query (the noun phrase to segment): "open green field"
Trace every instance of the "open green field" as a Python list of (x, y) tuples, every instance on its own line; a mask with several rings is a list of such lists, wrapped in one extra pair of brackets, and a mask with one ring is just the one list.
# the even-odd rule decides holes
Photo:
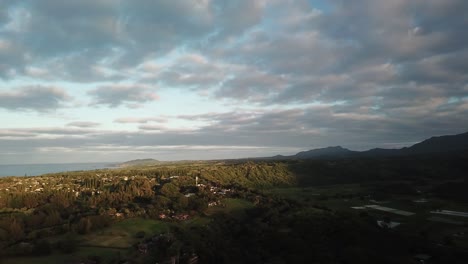
[(168, 231), (169, 223), (157, 220), (137, 218), (133, 218), (131, 219), (127, 219), (117, 223), (105, 229), (85, 235), (80, 237), (80, 244), (83, 245), (90, 246), (111, 247), (126, 248), (131, 246), (140, 240), (135, 236), (137, 232), (143, 231), (147, 236)]
[(233, 215), (238, 214), (242, 214), (244, 210), (254, 207), (253, 203), (249, 201), (243, 199), (233, 198), (226, 198), (221, 201), (222, 205), (214, 206), (208, 209), (206, 213), (208, 215), (212, 215), (218, 213), (224, 213)]

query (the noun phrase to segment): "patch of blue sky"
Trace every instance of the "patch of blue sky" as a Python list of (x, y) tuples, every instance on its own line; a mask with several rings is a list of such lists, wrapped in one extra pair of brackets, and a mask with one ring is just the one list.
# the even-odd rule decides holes
[(457, 97), (453, 96), (455, 97), (450, 97), (447, 101), (448, 104), (453, 104), (460, 103), (462, 101), (468, 100), (468, 96)]

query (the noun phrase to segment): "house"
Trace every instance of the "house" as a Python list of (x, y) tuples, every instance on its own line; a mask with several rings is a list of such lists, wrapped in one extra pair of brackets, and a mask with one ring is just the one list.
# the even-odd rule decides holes
[(219, 202), (215, 201), (213, 202), (208, 203), (208, 207), (210, 207), (214, 206), (219, 205)]
[(187, 220), (189, 217), (189, 215), (187, 214), (178, 214), (180, 215), (176, 215), (175, 214), (174, 219), (184, 221), (182, 220)]
[(123, 215), (123, 213), (116, 213), (115, 216), (118, 217), (122, 217)]

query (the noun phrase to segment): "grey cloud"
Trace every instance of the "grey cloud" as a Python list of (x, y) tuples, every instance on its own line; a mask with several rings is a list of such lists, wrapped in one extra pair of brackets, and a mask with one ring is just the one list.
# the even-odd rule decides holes
[(251, 0), (231, 1), (227, 1), (224, 0), (220, 1), (215, 1), (215, 8), (218, 16), (222, 17), (221, 22), (222, 33), (229, 35), (234, 34), (238, 34), (249, 28), (253, 25), (257, 24), (261, 21), (264, 9), (266, 2), (259, 0)]
[(168, 122), (168, 119), (164, 117), (121, 117), (123, 118), (118, 118), (114, 120), (115, 123), (119, 123), (126, 124), (136, 123), (145, 124), (151, 122), (164, 123)]
[(227, 63), (197, 54), (189, 54), (178, 59), (171, 65), (151, 79), (170, 87), (181, 88), (190, 88), (194, 90), (201, 90), (210, 91), (209, 95), (215, 99), (224, 98), (229, 98), (239, 100), (262, 102), (274, 93), (278, 93), (288, 85), (289, 80), (284, 76), (278, 75), (260, 70), (252, 65), (245, 64)]
[(430, 84), (432, 83), (437, 84), (450, 83), (454, 85), (460, 85), (468, 82), (468, 75), (466, 72), (468, 65), (468, 51), (466, 50), (459, 51), (446, 54), (438, 54), (421, 59), (409, 62), (402, 65), (401, 75), (401, 79), (405, 81), (411, 81), (423, 84)]
[[(26, 66), (47, 67), (51, 64), (62, 65), (59, 76), (52, 75), (48, 77), (77, 81), (105, 80), (123, 77), (96, 74), (87, 67), (94, 65), (120, 70), (137, 65), (147, 56), (156, 55), (161, 56), (183, 44), (189, 47), (212, 46), (209, 42), (223, 40), (241, 32), (259, 23), (263, 7), (262, 1), (215, 2), (205, 1), (194, 2), (185, 0), (167, 1), (131, 1), (87, 0), (71, 3), (56, 0), (34, 1), (29, 0), (19, 3), (15, 1), (4, 1), (0, 4), (1, 10), (13, 10), (18, 14), (12, 19), (17, 20), (15, 28), (6, 28), (0, 34), (19, 48), (17, 56), (10, 55), (8, 64), (2, 65), (0, 77), (6, 79), (8, 71), (12, 75), (24, 75)], [(27, 62), (21, 58), (20, 54), (28, 54)], [(3, 11), (0, 18), (8, 19)], [(216, 34), (216, 40), (208, 37)], [(0, 50), (0, 58), (5, 59)]]
[[(464, 132), (467, 122), (468, 42), (466, 13), (468, 2), (463, 0), (329, 1), (330, 8), (320, 12), (308, 1), (200, 1), (194, 9), (192, 1), (84, 1), (69, 3), (49, 0), (7, 5), (25, 9), (27, 15), (19, 31), (0, 31), (0, 78), (6, 79), (25, 75), (41, 79), (81, 82), (134, 80), (163, 87), (186, 89), (202, 93), (209, 98), (229, 103), (249, 103), (264, 110), (181, 116), (176, 118), (203, 121), (206, 126), (189, 131), (170, 131), (159, 124), (171, 119), (161, 120), (156, 117), (120, 118), (113, 122), (139, 125), (140, 132), (58, 131), (55, 135), (71, 133), (55, 142), (32, 140), (32, 146), (58, 147), (62, 146), (78, 147), (81, 143), (138, 146), (173, 144), (190, 145), (245, 145), (304, 148), (341, 144), (349, 147), (362, 148), (414, 142), (435, 135)], [(153, 89), (140, 85), (116, 85), (92, 89), (88, 94), (96, 105), (115, 107), (123, 105), (131, 107), (156, 100)], [(24, 92), (0, 92), (0, 108), (21, 109), (19, 101), (30, 101)], [(43, 104), (54, 108), (62, 106), (66, 98), (53, 94), (51, 101)], [(160, 64), (156, 70), (140, 66), (146, 62)], [(22, 132), (49, 135), (53, 131)], [(78, 138), (85, 135), (87, 141)], [(299, 109), (296, 104), (306, 105)]]
[(233, 69), (230, 65), (223, 64), (222, 62), (214, 61), (199, 54), (189, 54), (180, 57), (177, 59), (170, 65), (154, 76), (143, 80), (146, 82), (156, 81), (170, 87), (181, 88), (204, 89), (208, 89), (220, 84)]
[[(217, 53), (235, 61), (243, 61), (277, 73), (290, 74), (292, 80), (301, 79), (305, 76), (320, 78), (325, 74), (332, 75), (349, 75), (348, 86), (354, 89), (365, 86), (369, 89), (377, 90), (381, 87), (398, 85), (406, 79), (413, 77), (421, 80), (451, 82), (455, 80), (465, 80), (465, 43), (468, 39), (460, 34), (468, 25), (463, 13), (465, 1), (453, 0), (443, 4), (439, 1), (412, 1), (359, 1), (361, 4), (339, 1), (335, 1), (330, 12), (320, 14), (307, 21), (308, 28), (273, 34), (267, 31), (255, 32), (247, 42), (238, 45), (231, 49), (221, 48)], [(291, 85), (291, 91), (287, 90), (279, 98), (296, 98), (290, 96), (297, 87), (308, 90), (303, 81)], [(310, 100), (319, 97), (322, 86), (315, 86), (312, 81), (309, 87)], [(438, 56), (431, 63), (430, 67), (426, 65), (428, 56)], [(304, 17), (311, 12), (306, 9), (302, 12)], [(389, 65), (393, 68), (383, 69), (382, 65)], [(459, 43), (455, 46), (450, 43), (455, 40)], [(368, 9), (360, 8), (367, 5)]]
[(168, 130), (167, 127), (159, 125), (141, 125), (137, 127), (141, 130), (158, 131), (166, 131)]
[[(52, 80), (56, 79), (64, 81), (87, 83), (92, 83), (98, 81), (120, 81), (128, 77), (124, 73), (123, 71), (119, 71), (105, 64), (96, 61), (96, 58), (105, 57), (109, 54), (108, 49), (93, 49), (91, 50), (86, 50), (81, 52), (63, 56), (58, 60), (49, 61), (40, 67), (38, 68), (47, 69), (42, 76), (32, 76), (32, 77)], [(30, 76), (33, 75), (29, 72), (25, 72)]]
[(23, 71), (26, 60), (25, 56), (22, 49), (21, 44), (17, 43), (16, 41), (5, 38), (6, 39), (2, 39), (0, 34), (0, 78), (6, 79), (10, 79), (18, 73)]
[(88, 0), (80, 1), (72, 3), (56, 0), (48, 0), (44, 1), (30, 1), (28, 8), (30, 16), (26, 29), (27, 33), (28, 48), (35, 52), (35, 54), (41, 57), (80, 52), (90, 48), (94, 49), (107, 48), (119, 43), (119, 39), (118, 16), (116, 16), (116, 6), (114, 1), (100, 0), (96, 1)]
[(0, 92), (0, 108), (11, 110), (25, 110), (48, 111), (63, 107), (66, 102), (71, 100), (71, 98), (63, 89), (54, 87), (34, 86), (29, 86), (16, 89), (18, 90), (12, 91)]
[(216, 91), (215, 95), (222, 98), (226, 97), (233, 98), (240, 100), (257, 101), (265, 101), (271, 94), (278, 93), (288, 85), (286, 80), (280, 76), (272, 75), (261, 72), (251, 72), (249, 73), (242, 73), (223, 82), (220, 88)]
[[(212, 9), (208, 2), (202, 2), (194, 3), (191, 1), (182, 0), (168, 1), (156, 1), (144, 0), (137, 3), (124, 1), (122, 5), (122, 10), (125, 10), (126, 20), (126, 26), (128, 29), (128, 34), (132, 35), (134, 39), (145, 40), (149, 40), (146, 43), (142, 42), (143, 45), (156, 44), (160, 47), (164, 47), (165, 44), (169, 44), (173, 41), (183, 37), (194, 37), (201, 34), (207, 33), (211, 27), (213, 18)], [(153, 38), (148, 34), (154, 34), (159, 38)], [(169, 38), (170, 41), (165, 40), (162, 38)]]
[[(401, 146), (408, 142), (417, 142), (430, 136), (458, 132), (464, 132), (468, 114), (468, 107), (466, 102), (461, 101), (447, 106), (443, 115), (433, 117), (422, 113), (415, 120), (410, 116), (404, 118), (368, 113), (357, 114), (349, 112), (340, 112), (337, 106), (319, 106), (286, 110), (260, 111), (243, 111), (180, 116), (177, 118), (196, 120), (210, 120), (211, 123), (197, 130), (187, 131), (172, 130), (156, 125), (142, 125), (139, 131), (110, 131), (91, 129), (66, 129), (52, 128), (12, 129), (0, 132), (0, 147), (6, 151), (13, 150), (24, 153), (41, 153), (46, 156), (55, 154), (72, 155), (59, 149), (71, 149), (76, 157), (86, 158), (88, 151), (109, 154), (109, 148), (119, 152), (128, 159), (140, 151), (147, 155), (158, 153), (162, 158), (170, 156), (176, 159), (191, 157), (191, 155), (180, 155), (181, 150), (189, 151), (197, 146), (219, 146), (210, 150), (211, 157), (235, 157), (236, 153), (218, 155), (223, 147), (227, 148), (231, 146), (246, 147), (263, 146), (256, 152), (243, 151), (244, 157), (254, 153), (258, 156), (282, 153), (287, 149), (296, 150), (338, 145), (354, 149), (364, 149), (376, 147)], [(22, 140), (12, 139), (7, 136), (17, 133), (23, 135)], [(200, 158), (206, 157), (206, 153), (197, 152)], [(158, 146), (164, 150), (164, 154), (157, 152)], [(272, 150), (283, 150), (273, 154)], [(104, 154), (100, 159), (105, 160)]]
[(21, 131), (13, 129), (8, 129), (6, 130), (0, 130), (0, 138), (30, 138), (34, 136), (34, 133), (25, 131)]
[(92, 104), (95, 105), (105, 105), (111, 107), (117, 107), (123, 104), (129, 107), (137, 107), (141, 104), (157, 100), (158, 97), (149, 87), (141, 85), (112, 85), (110, 86), (102, 86), (94, 89), (88, 92), (88, 93), (94, 100)]
[(100, 126), (100, 124), (95, 122), (83, 121), (77, 121), (75, 122), (71, 122), (66, 125), (67, 126), (75, 127), (86, 128), (90, 128)]
[[(328, 16), (322, 16), (320, 25), (321, 31), (335, 39), (351, 40), (361, 47), (362, 51), (373, 57), (385, 55), (394, 60), (403, 60), (419, 58), (436, 53), (443, 53), (466, 47), (468, 38), (461, 35), (468, 23), (463, 15), (464, 11), (468, 6), (465, 0), (435, 1), (379, 1), (361, 0), (359, 4), (343, 1), (334, 1), (334, 11)], [(363, 53), (358, 55), (367, 55)]]
[(7, 10), (2, 8), (1, 10), (0, 8), (0, 25), (2, 25), (8, 21), (8, 17)]
[(197, 72), (193, 72), (185, 75), (179, 72), (173, 71), (167, 71), (160, 74), (157, 79), (162, 83), (170, 87), (181, 87), (185, 88), (187, 87), (191, 87), (195, 89), (211, 87), (218, 84), (221, 81), (222, 77), (217, 75), (216, 73), (212, 74), (209, 73), (205, 74), (198, 74)]
[(2, 25), (6, 24), (10, 21), (9, 12), (9, 7), (15, 3), (15, 1), (13, 0), (0, 0), (0, 25)]
[(10, 129), (10, 131), (15, 131), (21, 134), (25, 133), (34, 137), (39, 136), (45, 136), (49, 135), (58, 136), (83, 136), (97, 134), (102, 133), (107, 131), (102, 131), (86, 128), (78, 127), (80, 128), (68, 128), (48, 127), (44, 127), (42, 128), (30, 128), (14, 129)]

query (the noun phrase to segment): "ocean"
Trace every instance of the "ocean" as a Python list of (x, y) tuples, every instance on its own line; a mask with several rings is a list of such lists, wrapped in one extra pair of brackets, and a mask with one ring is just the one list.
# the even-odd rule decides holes
[(104, 163), (73, 163), (51, 164), (26, 164), (4, 165), (0, 165), (0, 177), (11, 176), (36, 176), (48, 173), (64, 172), (69, 171), (73, 171), (92, 170), (108, 168), (114, 168), (113, 163), (109, 162)]

